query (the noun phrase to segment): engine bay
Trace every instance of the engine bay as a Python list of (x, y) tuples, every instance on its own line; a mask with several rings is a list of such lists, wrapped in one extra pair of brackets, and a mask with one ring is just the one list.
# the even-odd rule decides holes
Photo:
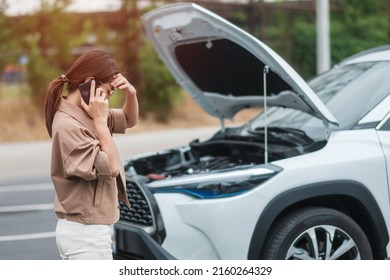
[[(207, 141), (200, 142), (198, 139), (190, 142), (188, 146), (168, 150), (142, 157), (136, 158), (128, 162), (125, 168), (128, 175), (141, 175), (146, 177), (150, 180), (161, 180), (185, 175), (196, 174), (221, 170), (230, 170), (247, 166), (251, 166), (263, 164), (265, 160), (264, 155), (265, 144), (264, 143), (264, 131), (256, 131), (249, 135), (244, 136), (237, 134), (237, 130), (232, 129), (224, 132), (219, 132)], [(292, 131), (277, 129), (268, 131), (268, 158), (269, 162), (300, 155), (317, 150), (323, 147), (327, 143), (324, 141), (316, 142), (301, 132)]]

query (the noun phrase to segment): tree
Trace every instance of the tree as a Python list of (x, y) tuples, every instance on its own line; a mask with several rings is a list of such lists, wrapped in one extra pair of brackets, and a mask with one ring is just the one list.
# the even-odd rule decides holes
[(1, 0), (0, 3), (0, 43), (1, 41), (0, 48), (0, 69), (4, 69), (5, 65), (9, 63), (15, 63), (18, 59), (20, 54), (18, 51), (18, 44), (16, 39), (15, 41), (14, 30), (12, 27), (12, 22), (10, 18), (5, 15), (5, 11), (7, 7), (7, 0)]
[[(390, 40), (390, 1), (386, 0), (373, 0), (369, 1), (349, 0), (332, 1), (339, 8), (331, 11), (330, 28), (331, 40), (331, 61), (335, 63), (348, 56), (371, 47), (387, 44)], [(272, 16), (272, 20), (266, 28), (268, 44), (286, 59), (303, 77), (308, 78), (315, 75), (316, 71), (315, 18), (315, 13), (306, 11), (288, 11), (284, 10), (276, 13)]]
[(71, 2), (71, 0), (58, 0), (54, 1), (45, 0), (41, 0), (41, 8), (38, 13), (28, 16), (24, 16), (21, 20), (21, 24), (18, 28), (17, 35), (20, 39), (21, 46), (23, 47), (23, 52), (29, 54), (29, 62), (27, 66), (28, 74), (28, 82), (30, 86), (32, 96), (32, 100), (40, 109), (42, 106), (48, 83), (57, 76), (61, 75), (61, 70), (67, 65), (72, 58), (71, 51), (73, 47), (72, 40), (72, 35), (73, 22), (71, 14), (64, 12), (66, 8)]
[(153, 113), (157, 120), (163, 122), (167, 122), (171, 115), (172, 109), (183, 98), (178, 86), (168, 70), (159, 59), (150, 42), (143, 42), (140, 54), (141, 65), (140, 70), (143, 74), (143, 78), (141, 81), (140, 87), (142, 91), (140, 107), (140, 111), (143, 116), (147, 116), (148, 114)]
[(152, 113), (157, 117), (157, 121), (166, 122), (169, 118), (173, 108), (180, 98), (179, 88), (170, 73), (159, 59), (156, 53), (149, 42), (143, 39), (140, 19), (141, 13), (154, 7), (154, 1), (151, 1), (151, 5), (144, 11), (140, 11), (138, 5), (138, 1), (122, 0), (122, 24), (125, 28), (121, 33), (120, 43), (121, 47), (122, 60), (127, 68), (127, 72), (129, 80), (137, 89), (141, 109), (140, 112), (144, 117)]
[(332, 35), (332, 57), (334, 63), (346, 57), (362, 50), (380, 45), (388, 44), (390, 40), (390, 2), (387, 0), (372, 0), (368, 1), (350, 0), (343, 0), (342, 3), (343, 10), (341, 14), (332, 14), (332, 24), (331, 29)]

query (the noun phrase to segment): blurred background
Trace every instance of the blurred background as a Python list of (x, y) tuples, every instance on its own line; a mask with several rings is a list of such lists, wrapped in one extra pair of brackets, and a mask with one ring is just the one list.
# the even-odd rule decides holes
[[(1, 73), (0, 94), (0, 143), (18, 141), (42, 140), (49, 139), (44, 125), (42, 105), (48, 82), (64, 73), (75, 57), (92, 48), (105, 48), (127, 69), (127, 78), (137, 89), (141, 110), (141, 120), (132, 132), (171, 127), (189, 127), (201, 125), (218, 124), (218, 120), (207, 117), (177, 85), (167, 70), (158, 58), (144, 34), (140, 19), (145, 12), (158, 6), (178, 1), (135, 0), (0, 0), (0, 69)], [(306, 79), (316, 74), (316, 0), (289, 1), (253, 0), (210, 0), (193, 1), (222, 16), (262, 40), (282, 56)], [(371, 47), (390, 43), (390, 0), (329, 0), (330, 42), (330, 59), (332, 64), (351, 54)], [(123, 101), (118, 93), (111, 104), (114, 108)]]
[[(140, 18), (144, 13), (158, 6), (178, 1), (128, 0), (0, 0), (0, 189), (0, 259), (18, 260), (23, 259), (60, 259), (55, 242), (55, 227), (57, 219), (53, 212), (54, 191), (50, 179), (50, 154), (51, 144), (44, 125), (43, 102), (48, 83), (65, 72), (77, 56), (92, 48), (102, 48), (109, 51), (127, 70), (126, 76), (137, 89), (141, 115), (139, 123), (133, 128), (128, 130), (128, 135), (114, 137), (121, 156), (125, 159), (132, 155), (183, 145), (196, 138), (209, 137), (219, 125), (219, 121), (207, 116), (175, 82), (145, 37)], [(257, 37), (276, 51), (296, 69), (299, 74), (308, 79), (318, 72), (318, 54), (323, 54), (317, 49), (318, 35), (318, 5), (327, 2), (329, 61), (330, 66), (347, 56), (368, 48), (390, 43), (390, 0), (303, 0), (299, 1), (255, 0), (193, 1), (227, 19)], [(235, 124), (244, 121), (258, 112), (246, 111), (235, 117)], [(122, 106), (121, 94), (115, 94), (111, 107)]]

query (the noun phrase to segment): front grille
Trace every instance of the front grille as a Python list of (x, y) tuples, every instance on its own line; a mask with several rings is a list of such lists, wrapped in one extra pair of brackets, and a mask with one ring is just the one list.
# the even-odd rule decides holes
[(127, 184), (127, 193), (131, 208), (130, 210), (121, 200), (120, 203), (120, 217), (121, 221), (128, 222), (144, 227), (153, 227), (153, 217), (151, 208), (147, 198), (145, 194), (137, 183), (131, 181), (127, 181), (126, 186)]

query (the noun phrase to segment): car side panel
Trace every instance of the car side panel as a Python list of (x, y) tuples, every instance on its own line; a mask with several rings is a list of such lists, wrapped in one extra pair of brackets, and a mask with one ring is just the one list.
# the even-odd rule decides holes
[(305, 186), (283, 193), (273, 199), (262, 213), (255, 228), (248, 253), (248, 259), (258, 259), (260, 255), (263, 244), (266, 238), (267, 232), (271, 227), (277, 216), (290, 206), (303, 201), (315, 198), (328, 196), (331, 197), (339, 196), (352, 197), (363, 204), (365, 208), (369, 213), (371, 220), (376, 226), (372, 226), (378, 230), (375, 232), (376, 238), (380, 244), (379, 248), (380, 248), (384, 251), (379, 254), (386, 256), (387, 254), (384, 249), (386, 245), (389, 241), (389, 237), (384, 218), (378, 205), (368, 189), (364, 186), (356, 182), (350, 181), (330, 181)]
[[(378, 131), (378, 136), (380, 140), (383, 151), (385, 156), (387, 173), (388, 183), (388, 192), (387, 197), (390, 201), (390, 131), (384, 129), (388, 129), (388, 126), (383, 126), (383, 130)], [(390, 243), (387, 248), (387, 252), (390, 252)], [(387, 122), (390, 123), (389, 119)]]
[[(281, 173), (273, 178), (272, 183), (273, 187), (269, 187), (266, 182), (261, 188), (272, 200), (260, 214), (254, 235), (251, 242), (248, 257), (256, 258), (255, 250), (260, 250), (261, 241), (269, 229), (269, 225), (273, 222), (272, 217), (276, 217), (279, 213), (294, 203), (307, 199), (323, 195), (337, 194), (348, 195), (360, 200), (372, 216), (381, 232), (383, 247), (388, 246), (389, 220), (382, 217), (390, 217), (387, 172), (384, 156), (375, 129), (343, 131), (332, 133), (326, 146), (321, 150), (305, 155), (279, 161), (273, 163), (285, 169)], [(345, 181), (345, 185), (339, 184)]]

